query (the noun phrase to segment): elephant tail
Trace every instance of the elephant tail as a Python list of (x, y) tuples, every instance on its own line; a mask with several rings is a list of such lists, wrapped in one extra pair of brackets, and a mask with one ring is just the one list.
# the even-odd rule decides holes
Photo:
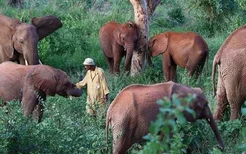
[(106, 129), (105, 127), (106, 131), (105, 129), (106, 133), (106, 139), (107, 149), (108, 151), (108, 134), (109, 124), (111, 120), (111, 119), (107, 117), (106, 122)]
[(208, 62), (209, 56), (209, 52), (207, 50), (206, 61), (206, 76), (208, 76)]
[(213, 92), (213, 96), (217, 95), (216, 94), (215, 82), (214, 79), (215, 81), (216, 68), (219, 63), (219, 58), (218, 60), (217, 54), (214, 58), (213, 62), (212, 73), (212, 80)]

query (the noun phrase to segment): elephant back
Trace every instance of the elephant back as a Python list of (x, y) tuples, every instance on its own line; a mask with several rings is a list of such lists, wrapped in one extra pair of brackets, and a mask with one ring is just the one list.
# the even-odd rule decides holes
[(220, 58), (222, 56), (222, 52), (224, 56), (224, 52), (225, 53), (229, 51), (239, 49), (246, 48), (246, 25), (242, 26), (231, 33), (227, 38), (219, 49), (216, 55)]
[(0, 14), (0, 25), (4, 25), (12, 29), (14, 29), (16, 25), (20, 24), (21, 22), (19, 20), (8, 17), (4, 15)]

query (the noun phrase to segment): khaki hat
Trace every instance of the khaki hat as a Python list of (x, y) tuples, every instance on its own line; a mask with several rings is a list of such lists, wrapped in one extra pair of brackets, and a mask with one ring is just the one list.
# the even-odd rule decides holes
[(95, 65), (94, 60), (91, 58), (86, 58), (83, 63), (83, 65)]

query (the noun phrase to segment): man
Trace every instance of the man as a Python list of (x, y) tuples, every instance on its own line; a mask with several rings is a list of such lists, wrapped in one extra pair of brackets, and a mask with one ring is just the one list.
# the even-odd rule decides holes
[(93, 116), (96, 116), (96, 106), (99, 105), (99, 108), (102, 108), (107, 101), (109, 100), (109, 90), (107, 82), (106, 77), (103, 70), (95, 65), (94, 60), (91, 58), (86, 58), (83, 63), (87, 72), (83, 80), (77, 83), (76, 82), (76, 87), (80, 89), (84, 86), (87, 85), (87, 96), (86, 109), (87, 113), (88, 113)]

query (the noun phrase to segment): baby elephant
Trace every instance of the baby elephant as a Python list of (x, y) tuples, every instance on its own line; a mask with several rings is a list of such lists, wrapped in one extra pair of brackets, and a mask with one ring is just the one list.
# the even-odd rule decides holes
[(165, 97), (171, 98), (172, 94), (177, 94), (179, 98), (182, 98), (188, 96), (188, 94), (196, 94), (196, 99), (191, 103), (190, 108), (193, 109), (197, 116), (195, 117), (187, 112), (184, 112), (184, 115), (187, 121), (194, 122), (198, 119), (206, 119), (210, 125), (222, 149), (224, 145), (219, 132), (216, 124), (211, 113), (208, 103), (203, 92), (200, 88), (191, 88), (169, 81), (169, 82), (150, 85), (141, 85), (137, 84), (128, 86), (121, 91), (116, 97), (109, 107), (107, 112), (106, 127), (106, 134), (108, 140), (108, 129), (110, 124), (112, 130), (113, 136), (113, 154), (125, 154), (130, 147), (135, 143), (139, 142), (143, 140), (143, 136), (147, 134), (150, 124), (150, 122), (155, 120), (157, 115), (159, 112), (159, 106), (156, 101)]
[[(186, 68), (188, 71), (190, 76), (196, 75), (197, 79), (201, 73), (205, 63), (208, 60), (209, 52), (208, 46), (204, 39), (198, 34), (194, 32), (176, 32), (168, 31), (170, 32), (166, 32), (155, 35), (151, 37), (148, 43), (148, 47), (150, 52), (151, 52), (152, 57), (158, 56), (158, 55), (162, 54), (162, 59), (163, 71), (165, 78), (166, 81), (175, 81), (176, 79), (176, 69), (177, 65), (182, 68)], [(207, 63), (207, 71), (208, 69), (208, 61)]]
[(78, 97), (82, 95), (81, 90), (77, 89), (74, 84), (70, 81), (69, 77), (64, 71), (57, 69), (51, 67), (46, 65), (22, 65), (11, 62), (5, 62), (0, 64), (0, 97), (5, 105), (7, 101), (16, 100), (20, 100), (24, 111), (24, 116), (27, 116), (33, 113), (34, 117), (38, 116), (38, 121), (41, 122), (44, 107), (42, 103), (46, 99), (46, 95), (54, 96), (56, 94), (60, 95), (64, 97), (73, 96)]

